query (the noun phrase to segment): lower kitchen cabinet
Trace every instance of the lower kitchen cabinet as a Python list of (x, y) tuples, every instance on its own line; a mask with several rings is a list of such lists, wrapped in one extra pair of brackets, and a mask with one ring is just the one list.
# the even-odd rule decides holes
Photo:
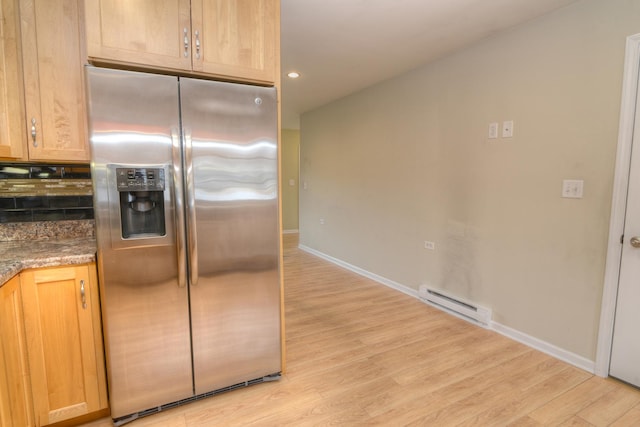
[(0, 288), (0, 426), (5, 427), (21, 426), (30, 427), (35, 426), (33, 416), (31, 392), (24, 325), (20, 279), (17, 275)]
[[(18, 398), (5, 402), (7, 396), (13, 396), (13, 392), (5, 394), (3, 389), (1, 401), (3, 418), (6, 411), (11, 410), (25, 418), (25, 423), (12, 417), (8, 423), (3, 420), (2, 427), (17, 426), (42, 426), (96, 413), (104, 413), (108, 406), (96, 271), (95, 264), (80, 265), (24, 270), (19, 277), (20, 292), (11, 299), (8, 294), (17, 286), (15, 278), (0, 289), (2, 297), (2, 320), (1, 327), (4, 340), (5, 329), (15, 329), (22, 339), (12, 338), (14, 342), (27, 343), (12, 350), (11, 358), (7, 357), (7, 349), (3, 348), (4, 365), (12, 364), (21, 369), (24, 380), (22, 384), (15, 378), (4, 382), (24, 395), (24, 399)], [(15, 304), (14, 314), (4, 312), (22, 294), (22, 314), (18, 309), (21, 304)], [(0, 381), (7, 376), (7, 368), (0, 376)], [(20, 325), (20, 313), (23, 318), (23, 329)], [(5, 323), (5, 318), (16, 319)]]

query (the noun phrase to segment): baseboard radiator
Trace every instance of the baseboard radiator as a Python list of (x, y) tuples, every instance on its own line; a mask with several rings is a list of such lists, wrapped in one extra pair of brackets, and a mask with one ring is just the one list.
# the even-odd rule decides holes
[(419, 292), (420, 299), (428, 304), (464, 319), (472, 322), (484, 327), (489, 327), (491, 319), (491, 309), (484, 308), (446, 293), (440, 290), (433, 289), (426, 285), (420, 285)]

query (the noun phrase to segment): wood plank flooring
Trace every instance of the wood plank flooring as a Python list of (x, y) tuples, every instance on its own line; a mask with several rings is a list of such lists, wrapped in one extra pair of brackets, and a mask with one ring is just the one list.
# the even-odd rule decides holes
[[(359, 426), (363, 425), (410, 426), (640, 426), (640, 391), (611, 379), (602, 379), (502, 336), (453, 317), (408, 296), (333, 265), (297, 249), (297, 235), (285, 235), (285, 279), (287, 370), (281, 381), (250, 386), (134, 421), (128, 427), (166, 426), (171, 427), (219, 426)], [(83, 425), (89, 427), (112, 426), (108, 418)]]

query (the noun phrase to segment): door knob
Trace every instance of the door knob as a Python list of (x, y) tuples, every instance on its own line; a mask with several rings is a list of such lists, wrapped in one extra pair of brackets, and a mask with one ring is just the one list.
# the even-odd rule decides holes
[(635, 248), (640, 248), (640, 237), (635, 236), (630, 239), (630, 244)]

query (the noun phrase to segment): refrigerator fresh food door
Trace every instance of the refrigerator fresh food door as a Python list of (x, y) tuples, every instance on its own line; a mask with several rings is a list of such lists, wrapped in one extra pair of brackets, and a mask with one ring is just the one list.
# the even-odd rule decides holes
[(180, 78), (181, 103), (185, 149), (185, 169), (191, 172), (186, 178), (187, 229), (191, 271), (191, 284), (190, 288), (195, 387), (196, 394), (281, 372), (278, 195), (278, 164), (276, 91), (272, 88)]
[[(89, 100), (90, 136), (100, 285), (106, 347), (111, 417), (116, 418), (193, 396), (188, 300), (188, 289), (185, 276), (180, 280), (178, 253), (184, 238), (184, 225), (174, 220), (181, 215), (179, 198), (181, 178), (178, 81), (175, 77), (87, 67), (86, 71)], [(138, 215), (162, 205), (165, 224), (153, 235), (131, 238), (122, 237), (121, 204), (126, 212)], [(118, 175), (126, 179), (134, 186), (154, 182), (158, 190), (158, 180), (162, 177), (164, 188), (163, 203), (144, 198), (148, 193), (131, 191), (131, 199), (143, 197), (127, 206), (118, 189)], [(171, 163), (174, 156), (178, 156), (176, 164)]]

